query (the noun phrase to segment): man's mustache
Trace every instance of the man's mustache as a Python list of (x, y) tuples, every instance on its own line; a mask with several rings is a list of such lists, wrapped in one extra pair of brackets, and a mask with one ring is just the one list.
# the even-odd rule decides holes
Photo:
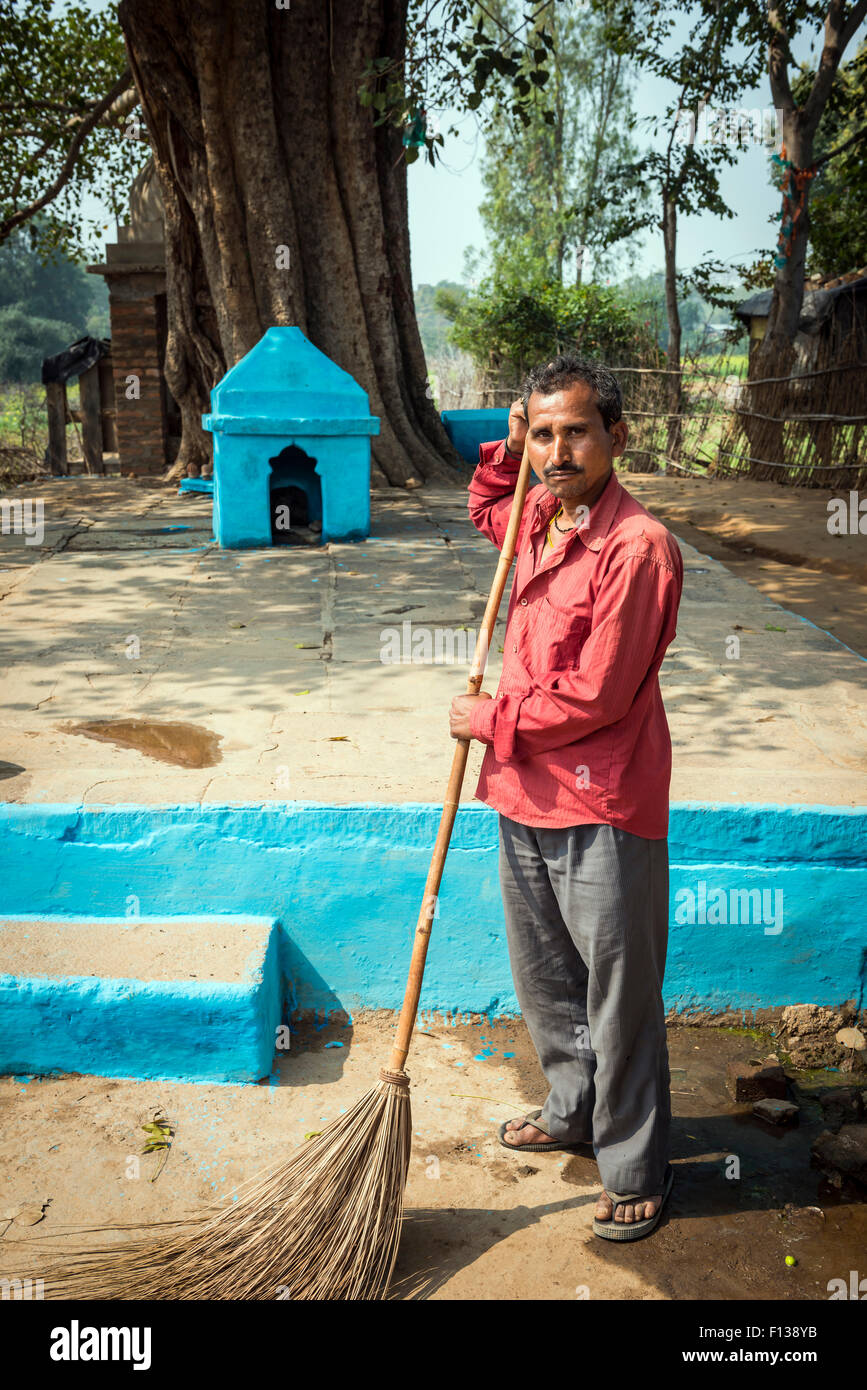
[(560, 465), (547, 465), (543, 471), (543, 476), (547, 476), (556, 473), (572, 472), (577, 474), (583, 472), (583, 467), (578, 467), (572, 464), (564, 464)]

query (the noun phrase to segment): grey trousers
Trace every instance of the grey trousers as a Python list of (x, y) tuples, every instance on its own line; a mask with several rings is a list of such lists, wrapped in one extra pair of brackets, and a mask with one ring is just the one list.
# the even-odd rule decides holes
[(550, 1090), (537, 1126), (559, 1140), (593, 1142), (603, 1188), (649, 1196), (662, 1192), (668, 1157), (671, 1112), (669, 1064), (661, 988), (666, 958), (668, 913), (668, 840), (648, 840), (608, 825), (586, 825), (557, 829), (531, 828), (500, 815), (499, 867), (511, 967), (518, 1001)]

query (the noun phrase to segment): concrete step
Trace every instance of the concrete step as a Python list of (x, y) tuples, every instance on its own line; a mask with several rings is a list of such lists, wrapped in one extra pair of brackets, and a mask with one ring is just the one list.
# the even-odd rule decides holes
[(276, 919), (262, 916), (132, 917), (119, 919), (49, 916), (0, 916), (0, 1072), (8, 1074), (88, 1073), (108, 1076), (230, 1082), (255, 1081), (270, 1074), (280, 1013), (279, 934)]

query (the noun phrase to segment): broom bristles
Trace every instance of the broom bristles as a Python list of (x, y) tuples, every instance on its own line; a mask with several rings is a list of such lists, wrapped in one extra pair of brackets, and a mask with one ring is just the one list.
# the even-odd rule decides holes
[(385, 1298), (397, 1254), (411, 1139), (411, 1109), (407, 1074), (383, 1071), (374, 1086), (316, 1137), (296, 1149), (286, 1163), (260, 1178), (248, 1181), (245, 1194), (227, 1208), (183, 1222), (154, 1223), (173, 1227), (183, 1223), (185, 1231), (150, 1234), (122, 1244), (80, 1249), (52, 1262), (44, 1277), (46, 1298), (85, 1300), (344, 1300)]

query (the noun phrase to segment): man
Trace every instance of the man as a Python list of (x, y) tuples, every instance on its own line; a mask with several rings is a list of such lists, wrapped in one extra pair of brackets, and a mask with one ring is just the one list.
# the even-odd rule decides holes
[(476, 796), (499, 811), (500, 873), (510, 959), (518, 1000), (550, 1090), (542, 1110), (504, 1124), (499, 1134), (505, 1147), (535, 1152), (592, 1144), (604, 1189), (596, 1207), (593, 1229), (601, 1237), (624, 1240), (648, 1234), (657, 1223), (673, 1179), (669, 1160), (670, 1084), (662, 991), (668, 924), (668, 798), (672, 749), (658, 682), (659, 667), (674, 635), (684, 567), (676, 540), (620, 485), (612, 464), (625, 450), (628, 433), (619, 386), (609, 370), (563, 355), (529, 373), (523, 397), (510, 407), (508, 440), (480, 446), (480, 463), (469, 486), (469, 513), (475, 527), (502, 547), (526, 435), (531, 466), (543, 483), (529, 490), (518, 540), (498, 694), (461, 695), (451, 703), (450, 733), (487, 744)]

